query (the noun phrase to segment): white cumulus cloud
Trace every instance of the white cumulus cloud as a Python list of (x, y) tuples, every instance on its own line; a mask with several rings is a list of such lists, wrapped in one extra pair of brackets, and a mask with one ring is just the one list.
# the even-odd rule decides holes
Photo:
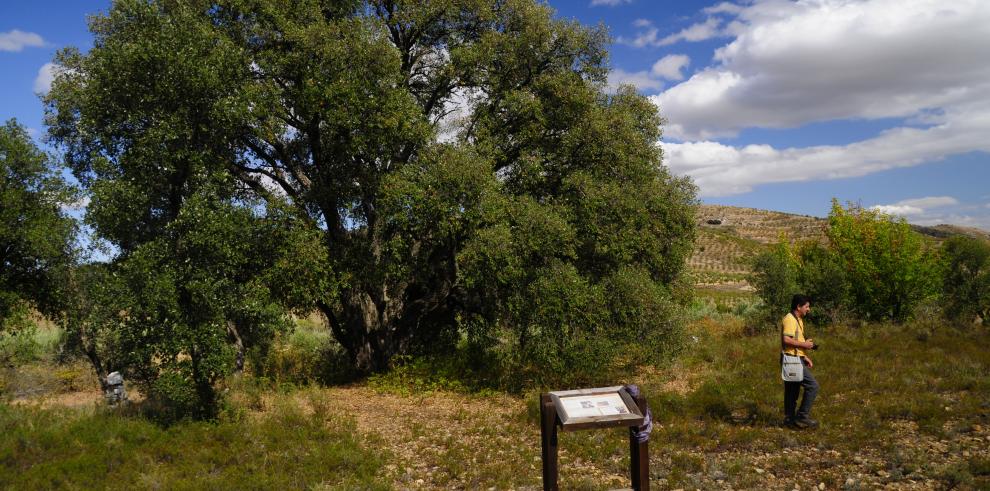
[(6, 32), (0, 33), (0, 51), (16, 52), (20, 52), (26, 47), (39, 47), (44, 46), (45, 42), (41, 36), (35, 33), (22, 31), (16, 29)]
[(654, 64), (651, 69), (652, 74), (665, 79), (677, 81), (678, 80), (683, 80), (684, 76), (682, 70), (689, 65), (690, 59), (687, 55), (679, 54), (674, 55), (668, 55), (663, 57)]
[(610, 90), (614, 91), (621, 85), (632, 85), (642, 91), (660, 90), (664, 85), (663, 81), (650, 71), (645, 71), (630, 72), (620, 69), (614, 69), (608, 73), (608, 85)]
[(50, 90), (53, 82), (55, 78), (63, 68), (59, 65), (50, 62), (44, 64), (39, 70), (34, 82), (34, 92), (38, 94), (47, 94)]
[(590, 6), (615, 6), (632, 3), (632, 0), (592, 0)]
[(621, 85), (629, 84), (644, 92), (658, 91), (665, 86), (664, 80), (682, 80), (684, 76), (682, 71), (690, 62), (690, 58), (686, 55), (668, 55), (655, 62), (649, 71), (644, 70), (633, 72), (629, 72), (622, 69), (614, 69), (608, 73), (608, 90), (615, 91)]
[(891, 215), (905, 216), (907, 217), (921, 215), (934, 208), (942, 208), (948, 206), (958, 205), (959, 201), (953, 197), (943, 196), (938, 197), (927, 197), (903, 200), (889, 205), (875, 205), (870, 208)]
[(861, 176), (880, 171), (935, 161), (950, 155), (973, 151), (990, 152), (990, 140), (986, 136), (990, 131), (990, 98), (983, 102), (950, 109), (941, 124), (926, 128), (901, 127), (888, 130), (875, 137), (845, 145), (829, 145), (781, 149), (766, 145), (734, 146), (710, 140), (662, 143), (667, 163), (674, 172), (690, 175), (699, 186), (702, 196), (722, 196), (749, 192), (757, 185), (767, 183), (804, 181)]
[(871, 206), (870, 208), (887, 214), (904, 218), (913, 224), (929, 226), (941, 224), (951, 224), (963, 226), (980, 228), (990, 231), (990, 215), (983, 211), (984, 205), (976, 203), (964, 203), (953, 197), (947, 196), (935, 196), (902, 200), (891, 204), (882, 204)]
[(728, 2), (722, 2), (722, 3), (709, 7), (703, 9), (702, 11), (707, 14), (720, 14), (720, 13), (737, 15), (743, 11), (744, 7), (739, 5)]
[(924, 210), (917, 207), (905, 205), (877, 205), (870, 208), (889, 215), (902, 216), (921, 215)]
[(709, 17), (705, 21), (694, 24), (676, 33), (661, 37), (659, 29), (650, 21), (643, 19), (638, 19), (632, 24), (642, 30), (631, 38), (621, 36), (617, 38), (616, 42), (639, 48), (650, 46), (658, 47), (671, 45), (681, 41), (697, 42), (713, 38), (722, 35), (722, 30), (720, 30), (721, 20), (716, 17)]
[[(990, 2), (979, 0), (940, 1), (936, 0), (807, 0), (801, 1), (763, 0), (739, 9), (738, 15), (728, 28), (736, 38), (715, 52), (715, 64), (654, 98), (672, 124), (666, 134), (683, 139), (694, 139), (731, 136), (748, 127), (789, 128), (816, 121), (856, 118), (910, 117), (928, 109), (966, 103), (978, 95), (990, 94), (990, 63), (982, 63), (990, 43)], [(722, 7), (723, 12), (736, 7)]]
[[(744, 5), (724, 3), (708, 9), (704, 13), (733, 16), (724, 30), (734, 38), (716, 51), (713, 64), (651, 98), (668, 121), (664, 128), (666, 161), (674, 172), (692, 176), (704, 198), (749, 192), (761, 184), (855, 177), (890, 169), (935, 162), (956, 154), (990, 151), (990, 63), (983, 63), (990, 40), (990, 2), (979, 0), (940, 1), (932, 0), (760, 0)], [(733, 145), (730, 139), (746, 128), (795, 128), (818, 121), (867, 120), (879, 118), (903, 118), (901, 125), (848, 144), (789, 148), (761, 144)], [(970, 224), (985, 224), (990, 218), (971, 215), (985, 209), (979, 203), (959, 212), (930, 211), (936, 206), (961, 207), (942, 196), (880, 205), (890, 212), (926, 222), (971, 217)]]
[(659, 40), (656, 44), (658, 46), (667, 46), (682, 41), (696, 42), (714, 38), (720, 34), (719, 27), (721, 22), (718, 18), (710, 17), (703, 22), (692, 25), (674, 34), (669, 35)]

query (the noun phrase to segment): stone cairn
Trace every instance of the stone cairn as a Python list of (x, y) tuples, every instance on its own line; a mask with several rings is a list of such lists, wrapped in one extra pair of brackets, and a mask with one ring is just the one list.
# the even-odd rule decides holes
[(124, 386), (124, 381), (122, 375), (116, 371), (108, 374), (106, 381), (105, 396), (111, 407), (127, 401), (127, 395)]

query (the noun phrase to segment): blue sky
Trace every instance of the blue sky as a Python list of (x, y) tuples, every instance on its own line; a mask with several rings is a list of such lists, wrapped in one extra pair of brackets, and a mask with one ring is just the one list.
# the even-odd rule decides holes
[[(631, 84), (657, 104), (667, 121), (664, 130), (665, 163), (676, 173), (693, 177), (703, 202), (770, 209), (819, 216), (827, 215), (832, 197), (899, 214), (918, 224), (951, 223), (990, 229), (990, 59), (990, 2), (983, 0), (767, 0), (720, 2), (657, 0), (551, 0), (559, 15), (588, 24), (604, 24), (612, 36), (610, 84)], [(70, 45), (86, 50), (91, 43), (85, 16), (108, 8), (109, 0), (0, 2), (0, 121), (15, 117), (39, 138), (43, 135), (43, 108), (35, 93), (45, 90), (55, 50)]]

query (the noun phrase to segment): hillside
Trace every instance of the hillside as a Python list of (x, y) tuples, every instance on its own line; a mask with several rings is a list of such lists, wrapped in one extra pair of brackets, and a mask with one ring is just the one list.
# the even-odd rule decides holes
[[(688, 261), (689, 273), (698, 288), (741, 292), (752, 291), (745, 279), (751, 270), (749, 264), (750, 258), (768, 245), (784, 237), (793, 240), (824, 240), (826, 220), (822, 218), (758, 209), (717, 205), (700, 205), (697, 212), (698, 234), (694, 252)], [(990, 233), (979, 229), (944, 224), (933, 226), (911, 225), (915, 230), (935, 241), (941, 241), (953, 236), (960, 235), (990, 240)]]

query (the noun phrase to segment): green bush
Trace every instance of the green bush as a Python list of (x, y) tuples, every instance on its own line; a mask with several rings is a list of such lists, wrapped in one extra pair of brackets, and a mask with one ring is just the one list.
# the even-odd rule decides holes
[(943, 283), (943, 289), (945, 301), (945, 313), (951, 319), (965, 324), (973, 321), (978, 315), (982, 320), (983, 325), (990, 325), (990, 245), (987, 241), (961, 236), (957, 236), (946, 241), (942, 248), (946, 271)]
[(304, 385), (312, 383), (325, 383), (329, 384), (349, 382), (359, 375), (350, 363), (346, 354), (325, 329), (305, 323), (297, 322), (297, 328), (288, 333), (278, 333), (270, 346), (252, 348), (247, 353), (248, 367), (255, 376), (269, 380), (277, 386), (286, 385)]
[(919, 305), (938, 296), (942, 269), (937, 250), (903, 220), (896, 220), (878, 211), (860, 208), (854, 205), (844, 208), (834, 201), (826, 233), (829, 243), (806, 242), (792, 245), (782, 240), (755, 258), (751, 280), (764, 304), (764, 309), (755, 318), (755, 323), (765, 326), (774, 324), (778, 317), (789, 310), (791, 295), (801, 293), (811, 296), (813, 308), (809, 320), (822, 324), (837, 323), (853, 315), (866, 320), (891, 320), (902, 322), (910, 319)]
[(798, 265), (792, 255), (787, 243), (782, 240), (756, 256), (753, 263), (753, 273), (749, 279), (750, 283), (756, 288), (757, 294), (762, 299), (762, 308), (755, 311), (749, 321), (753, 331), (772, 330), (780, 316), (789, 311), (791, 298), (798, 290), (797, 275)]
[(527, 288), (516, 293), (512, 297), (514, 317), (498, 329), (498, 334), (486, 346), (473, 342), (473, 348), (488, 352), (483, 358), (494, 366), (501, 379), (498, 385), (514, 390), (530, 387), (568, 387), (610, 382), (634, 365), (660, 363), (671, 358), (681, 346), (683, 317), (681, 310), (665, 287), (654, 281), (646, 271), (631, 267), (621, 268), (598, 283), (590, 282), (571, 265), (557, 263), (538, 276)]
[(910, 318), (919, 302), (937, 295), (940, 285), (941, 271), (936, 249), (902, 219), (896, 220), (881, 212), (852, 205), (845, 209), (834, 199), (827, 232), (830, 251), (837, 255), (848, 280), (851, 309), (862, 318), (870, 320), (892, 320), (901, 322)]
[(8, 334), (0, 333), (0, 364), (7, 365), (18, 365), (37, 360), (42, 352), (42, 347), (36, 339), (37, 328), (32, 325), (31, 327), (20, 328), (15, 332)]
[(146, 408), (150, 416), (163, 424), (171, 424), (187, 418), (208, 417), (214, 414), (214, 401), (200, 401), (194, 382), (179, 372), (163, 372), (151, 383), (147, 393), (148, 401)]
[(821, 325), (838, 323), (848, 318), (850, 306), (850, 284), (840, 256), (826, 247), (816, 242), (804, 242), (795, 247), (799, 265), (797, 272), (798, 291), (811, 297), (814, 307), (808, 315), (809, 321)]

